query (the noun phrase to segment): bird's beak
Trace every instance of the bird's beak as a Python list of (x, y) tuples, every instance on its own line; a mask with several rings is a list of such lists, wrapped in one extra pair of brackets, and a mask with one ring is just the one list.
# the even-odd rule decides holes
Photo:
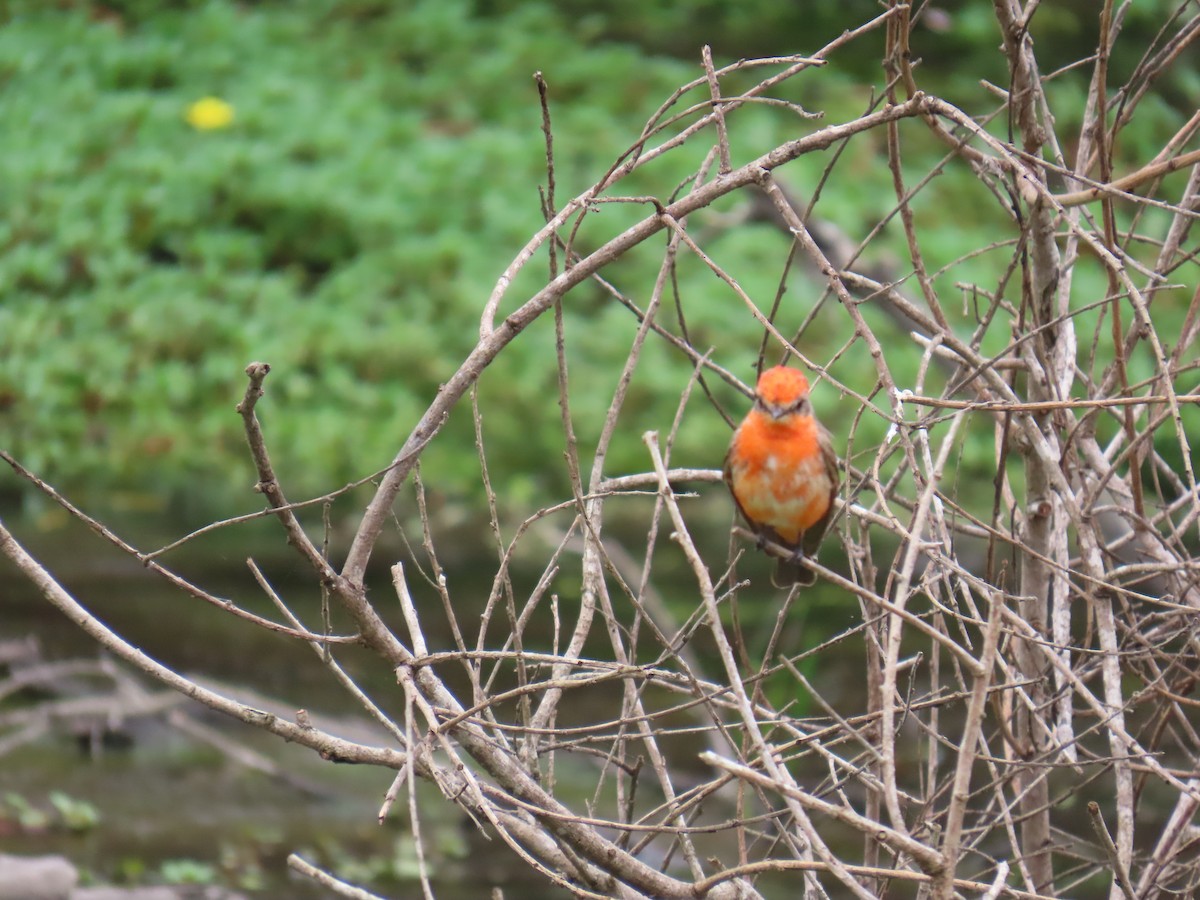
[(766, 403), (765, 408), (771, 419), (777, 421), (788, 413), (789, 409), (784, 407)]

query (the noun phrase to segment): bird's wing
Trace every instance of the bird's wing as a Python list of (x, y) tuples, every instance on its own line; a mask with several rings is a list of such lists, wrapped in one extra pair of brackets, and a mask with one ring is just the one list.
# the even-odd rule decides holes
[(732, 467), (730, 459), (734, 448), (734, 443), (732, 442), (726, 454), (723, 465), (723, 477), (736, 508), (740, 516), (753, 528), (754, 524), (740, 503), (734, 490), (733, 484)]
[(833, 447), (831, 435), (823, 426), (819, 426), (818, 440), (825, 466), (826, 474), (832, 484), (832, 492), (836, 494), (840, 484), (840, 479), (838, 469), (838, 459), (837, 454)]
[(838, 469), (837, 455), (833, 448), (830, 433), (821, 425), (818, 434), (818, 440), (826, 475), (831, 484), (830, 497), (830, 504), (824, 516), (807, 529), (802, 538), (803, 552), (807, 555), (816, 555), (835, 510), (832, 500), (838, 491), (840, 480)]

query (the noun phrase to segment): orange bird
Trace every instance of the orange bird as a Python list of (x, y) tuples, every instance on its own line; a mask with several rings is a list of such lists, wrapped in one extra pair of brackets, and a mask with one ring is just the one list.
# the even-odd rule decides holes
[(780, 365), (763, 371), (757, 383), (755, 405), (735, 431), (725, 460), (724, 475), (738, 509), (758, 537), (760, 549), (768, 540), (792, 550), (792, 559), (779, 559), (774, 581), (777, 587), (813, 584), (816, 574), (799, 563), (804, 556), (816, 554), (831, 517), (834, 497), (838, 489), (837, 459), (827, 430), (814, 418), (809, 399), (809, 385), (804, 373)]

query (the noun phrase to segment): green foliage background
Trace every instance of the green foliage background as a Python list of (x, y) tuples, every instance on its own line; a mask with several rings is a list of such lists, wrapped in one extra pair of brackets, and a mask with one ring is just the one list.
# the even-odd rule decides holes
[[(538, 187), (544, 180), (543, 138), (532, 72), (545, 71), (553, 103), (559, 200), (585, 190), (634, 139), (648, 116), (675, 87), (699, 75), (699, 44), (712, 43), (719, 63), (747, 55), (804, 52), (879, 12), (868, 0), (829, 5), (607, 2), (603, 4), (445, 0), (278, 3), (28, 2), (9, 3), (0, 35), (0, 108), (5, 132), (0, 178), (0, 444), (53, 483), (100, 506), (207, 514), (258, 503), (234, 405), (244, 389), (243, 367), (254, 358), (274, 365), (262, 414), (284, 484), (295, 498), (327, 491), (385, 466), (433, 394), (474, 343), (481, 306), (502, 269), (540, 224)], [(510, 501), (541, 503), (564, 488), (550, 323), (546, 320), (500, 357), (481, 387), (490, 465)], [(565, 311), (583, 449), (594, 437), (637, 322), (590, 286), (571, 293)], [(988, 4), (953, 10), (953, 35), (922, 32), (930, 80), (956, 102), (983, 97), (979, 76), (1006, 81)], [(686, 259), (679, 277), (695, 341), (748, 380), (761, 333), (747, 312), (702, 266)], [(951, 169), (916, 210), (931, 260), (943, 264), (976, 247), (995, 212), (971, 176)], [(610, 470), (645, 467), (642, 430), (668, 428), (691, 365), (656, 343), (637, 376)], [(871, 137), (851, 144), (819, 210), (858, 237), (894, 205), (882, 148)], [(858, 114), (880, 84), (880, 39), (872, 37), (784, 96), (835, 119)], [(774, 295), (787, 249), (768, 226), (742, 226), (716, 236), (710, 248), (760, 303)], [(443, 498), (471, 498), (480, 480), (469, 411), (456, 413), (425, 463), (426, 482)], [(735, 164), (814, 126), (772, 110), (748, 110), (734, 124)], [(718, 466), (728, 431), (715, 412), (697, 405), (680, 434), (675, 457), (693, 465)], [(1061, 3), (1038, 17), (1065, 57), (1095, 38), (1089, 5)], [(1148, 159), (1180, 120), (1171, 93), (1196, 89), (1177, 80), (1166, 86), (1158, 119), (1121, 147), (1133, 159)], [(631, 254), (610, 277), (644, 304), (662, 254), (657, 243)], [(628, 189), (663, 195), (696, 167), (699, 146), (647, 169)], [(233, 104), (237, 119), (225, 130), (197, 132), (183, 118), (189, 104), (209, 94)], [(579, 238), (591, 248), (644, 211), (606, 206)], [(841, 317), (825, 315), (804, 346), (818, 359), (846, 337)], [(802, 194), (813, 189), (827, 158), (805, 158), (785, 171)], [(1130, 13), (1130, 29), (1154, 33), (1168, 4), (1155, 0)], [(920, 174), (943, 152), (917, 138), (905, 157)], [(792, 326), (807, 312), (802, 283), (790, 293), (783, 318)], [(532, 270), (509, 295), (518, 300), (539, 286)], [(982, 260), (956, 269), (949, 283), (992, 265)], [(898, 232), (881, 241), (904, 257)], [(976, 60), (967, 79), (954, 75), (965, 59)], [(29, 500), (6, 478), (8, 500)]]

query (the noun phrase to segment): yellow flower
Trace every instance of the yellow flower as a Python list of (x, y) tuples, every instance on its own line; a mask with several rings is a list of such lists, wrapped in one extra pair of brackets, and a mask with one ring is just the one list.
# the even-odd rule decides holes
[(190, 125), (198, 130), (215, 130), (228, 127), (234, 121), (234, 109), (232, 105), (221, 99), (209, 96), (201, 99), (189, 105), (185, 114), (185, 119)]

